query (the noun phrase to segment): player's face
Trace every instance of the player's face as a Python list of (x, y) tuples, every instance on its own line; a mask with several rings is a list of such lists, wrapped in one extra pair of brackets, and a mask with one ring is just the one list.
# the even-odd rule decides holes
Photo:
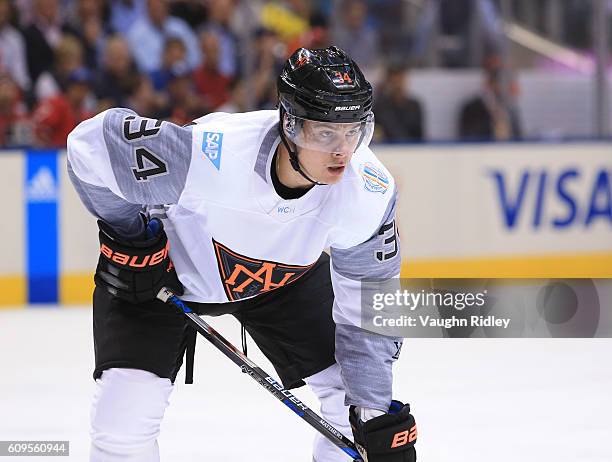
[(303, 129), (304, 146), (299, 151), (299, 159), (303, 169), (313, 178), (322, 183), (331, 184), (338, 182), (342, 177), (361, 139), (362, 131), (362, 124), (358, 123), (337, 124), (305, 121)]

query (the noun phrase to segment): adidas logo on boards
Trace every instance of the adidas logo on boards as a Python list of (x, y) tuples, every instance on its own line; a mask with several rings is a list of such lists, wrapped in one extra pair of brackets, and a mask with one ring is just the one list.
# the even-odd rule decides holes
[(42, 166), (38, 170), (30, 180), (27, 185), (26, 194), (28, 201), (33, 202), (51, 202), (57, 200), (57, 184), (52, 172), (48, 167)]

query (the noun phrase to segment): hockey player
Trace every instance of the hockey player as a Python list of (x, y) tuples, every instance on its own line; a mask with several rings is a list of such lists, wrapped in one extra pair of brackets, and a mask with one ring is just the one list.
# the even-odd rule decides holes
[[(360, 328), (360, 279), (398, 277), (401, 258), (395, 222), (396, 186), (390, 174), (368, 147), (373, 129), (372, 90), (358, 67), (342, 50), (332, 47), (321, 50), (298, 49), (288, 60), (278, 80), (279, 110), (232, 114), (212, 113), (185, 127), (145, 118), (127, 109), (110, 109), (80, 124), (68, 137), (68, 172), (87, 210), (99, 218), (101, 252), (95, 276), (96, 288), (93, 298), (96, 390), (91, 420), (91, 461), (159, 461), (157, 439), (163, 414), (185, 351), (192, 349), (196, 336), (183, 317), (155, 298), (164, 285), (177, 292), (201, 315), (235, 315), (272, 363), (286, 388), (308, 384), (320, 400), (322, 416), (347, 436), (352, 431), (361, 453), (371, 462), (415, 462), (416, 427), (408, 406), (392, 400), (392, 365), (399, 354), (400, 339), (377, 335)], [(313, 457), (318, 462), (346, 461), (346, 455), (322, 437), (316, 438)]]

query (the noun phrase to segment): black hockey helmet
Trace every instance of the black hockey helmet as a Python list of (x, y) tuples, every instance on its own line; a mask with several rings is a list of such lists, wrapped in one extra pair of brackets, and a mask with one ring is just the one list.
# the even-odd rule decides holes
[[(372, 88), (355, 62), (340, 48), (332, 46), (327, 48), (312, 50), (301, 48), (294, 52), (287, 61), (278, 79), (277, 85), (279, 100), (280, 122), (279, 129), (282, 140), (289, 153), (290, 161), (293, 168), (309, 181), (315, 184), (322, 184), (309, 177), (301, 167), (298, 156), (298, 148), (326, 152), (355, 151), (362, 143), (369, 144), (374, 128), (374, 117), (372, 111)], [(287, 141), (294, 143), (295, 148), (291, 147)]]
[(363, 121), (372, 113), (372, 88), (355, 62), (342, 50), (334, 45), (324, 49), (312, 50), (301, 48), (295, 51), (287, 61), (277, 81), (280, 106), (288, 113), (299, 118), (326, 122), (341, 123)]

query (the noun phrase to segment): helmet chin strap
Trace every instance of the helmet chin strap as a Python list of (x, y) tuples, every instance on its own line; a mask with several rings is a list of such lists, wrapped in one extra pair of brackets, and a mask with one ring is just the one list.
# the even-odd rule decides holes
[(279, 124), (280, 135), (283, 143), (289, 154), (289, 158), (292, 168), (296, 171), (305, 179), (311, 183), (315, 185), (327, 185), (326, 183), (322, 183), (312, 179), (303, 171), (299, 162), (297, 151), (292, 150), (289, 145), (288, 141), (287, 141), (281, 124)]

